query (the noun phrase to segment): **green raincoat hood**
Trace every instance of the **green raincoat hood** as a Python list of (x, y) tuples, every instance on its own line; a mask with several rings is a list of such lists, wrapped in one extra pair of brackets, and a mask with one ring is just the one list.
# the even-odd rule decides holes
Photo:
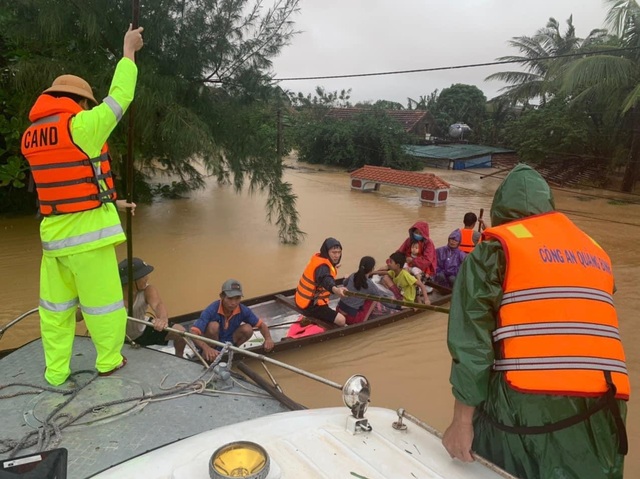
[(555, 206), (553, 196), (549, 186), (539, 173), (525, 164), (518, 164), (507, 176), (497, 190), (495, 194), (491, 208), (491, 226), (497, 226), (518, 219), (555, 210)]

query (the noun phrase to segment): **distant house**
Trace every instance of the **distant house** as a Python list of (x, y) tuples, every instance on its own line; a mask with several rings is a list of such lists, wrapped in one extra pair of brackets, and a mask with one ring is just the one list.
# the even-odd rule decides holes
[(465, 144), (447, 144), (445, 145), (404, 145), (404, 149), (407, 154), (423, 161), (426, 166), (438, 168), (457, 170), (472, 168), (491, 168), (494, 158), (514, 155), (516, 151), (507, 149), (479, 145)]
[[(400, 124), (404, 131), (421, 139), (430, 138), (435, 124), (435, 119), (427, 110), (383, 110), (388, 116)], [(365, 112), (376, 111), (371, 109), (357, 108), (331, 108), (325, 117), (330, 118), (344, 120), (350, 120), (355, 116)]]
[(361, 168), (350, 173), (351, 181), (351, 189), (365, 192), (378, 191), (381, 185), (387, 185), (411, 188), (417, 191), (421, 202), (429, 206), (441, 206), (445, 205), (448, 198), (450, 187), (448, 183), (432, 173), (413, 172), (393, 169), (386, 167), (382, 167), (366, 165)]

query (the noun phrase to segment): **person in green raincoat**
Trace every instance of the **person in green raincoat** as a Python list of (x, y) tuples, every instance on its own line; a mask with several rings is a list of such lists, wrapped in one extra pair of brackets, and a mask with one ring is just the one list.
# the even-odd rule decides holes
[[(454, 288), (448, 326), (448, 344), (452, 359), (450, 379), (455, 400), (453, 420), (443, 435), (443, 445), (452, 457), (465, 462), (474, 461), (472, 451), (493, 462), (515, 476), (524, 479), (621, 479), (623, 475), (623, 462), (627, 447), (625, 426), (626, 402), (622, 399), (614, 399), (615, 389), (611, 388), (603, 395), (567, 395), (523, 392), (512, 387), (506, 379), (507, 373), (495, 371), (500, 349), (493, 341), (492, 334), (497, 328), (499, 313), (504, 304), (504, 290), (508, 275), (508, 263), (502, 243), (488, 236), (479, 243), (463, 263)], [(519, 165), (514, 168), (496, 191), (491, 210), (492, 227), (555, 211), (553, 196), (548, 185), (536, 171), (525, 165)], [(586, 236), (562, 215), (576, 234)], [(625, 373), (626, 386), (628, 394), (628, 377)], [(611, 295), (613, 291), (613, 280), (611, 275)], [(529, 255), (538, 255), (538, 251), (532, 251)], [(529, 311), (525, 309), (523, 314), (528, 317)]]

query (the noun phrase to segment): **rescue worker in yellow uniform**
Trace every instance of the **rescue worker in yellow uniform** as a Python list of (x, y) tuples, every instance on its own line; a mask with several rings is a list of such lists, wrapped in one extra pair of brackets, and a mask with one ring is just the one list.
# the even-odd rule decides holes
[(133, 100), (137, 78), (135, 52), (143, 47), (142, 28), (132, 29), (131, 25), (124, 36), (123, 55), (116, 68), (108, 95), (99, 106), (89, 85), (84, 79), (71, 75), (63, 75), (55, 79), (50, 87), (39, 96), (29, 114), (31, 125), (22, 136), (21, 149), (30, 165), (38, 196), (40, 211), (43, 217), (40, 227), (43, 254), (40, 279), (40, 303), (41, 333), (46, 363), (45, 378), (49, 384), (56, 386), (65, 382), (71, 373), (70, 365), (75, 331), (75, 311), (80, 307), (97, 353), (96, 368), (100, 375), (108, 375), (127, 364), (121, 353), (127, 321), (114, 246), (126, 240), (116, 207), (123, 209), (136, 206), (116, 198), (106, 141)]
[(560, 478), (567, 479), (622, 479), (624, 457), (628, 449), (625, 426), (626, 404), (630, 394), (629, 378), (613, 300), (614, 284), (611, 262), (607, 253), (563, 214), (556, 212), (551, 191), (542, 177), (527, 165), (517, 165), (505, 179), (495, 194), (491, 211), (492, 228), (486, 230), (481, 241), (465, 259), (454, 286), (448, 325), (448, 345), (453, 359), (450, 378), (455, 399), (453, 420), (443, 437), (443, 444), (451, 456), (466, 462), (473, 460), (472, 450), (522, 479)]

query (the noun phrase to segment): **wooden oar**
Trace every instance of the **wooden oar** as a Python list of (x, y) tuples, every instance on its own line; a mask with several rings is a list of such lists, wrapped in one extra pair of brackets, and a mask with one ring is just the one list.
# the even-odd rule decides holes
[[(484, 210), (483, 208), (480, 208), (480, 210), (478, 218), (480, 220), (482, 219)], [(482, 232), (482, 228), (481, 227), (482, 224), (479, 220), (478, 223), (478, 232)]]
[(344, 293), (347, 296), (351, 296), (389, 304), (393, 304), (418, 309), (429, 310), (449, 314), (449, 309), (431, 305), (429, 304), (416, 303), (402, 300), (398, 300), (394, 298), (390, 298), (345, 290)]

